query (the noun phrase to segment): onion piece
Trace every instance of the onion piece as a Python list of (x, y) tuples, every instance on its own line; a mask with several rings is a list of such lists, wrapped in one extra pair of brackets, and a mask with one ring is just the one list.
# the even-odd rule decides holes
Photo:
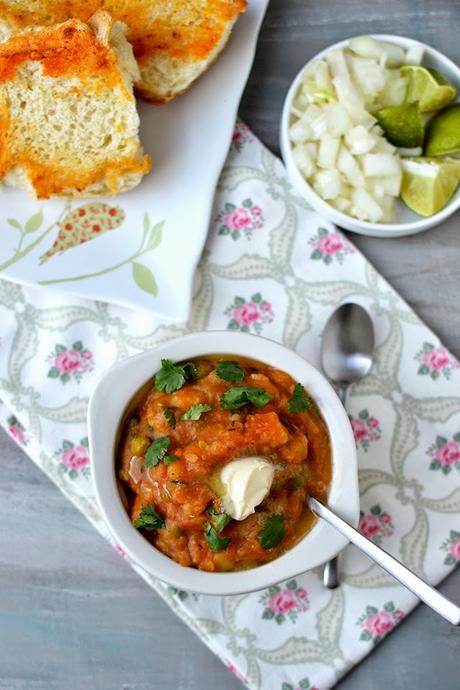
[(142, 478), (143, 474), (142, 470), (144, 461), (142, 457), (136, 456), (132, 456), (130, 461), (128, 473), (132, 480), (137, 484)]

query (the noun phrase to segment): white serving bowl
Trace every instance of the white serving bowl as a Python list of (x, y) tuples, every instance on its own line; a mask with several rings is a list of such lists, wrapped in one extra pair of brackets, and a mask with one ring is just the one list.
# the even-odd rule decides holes
[(160, 367), (162, 358), (180, 361), (210, 354), (236, 355), (256, 359), (283, 370), (304, 385), (319, 407), (329, 430), (333, 462), (333, 473), (328, 505), (355, 526), (359, 518), (359, 498), (355, 442), (347, 414), (330, 384), (314, 367), (288, 348), (262, 337), (224, 331), (197, 332), (162, 344), (152, 350), (121, 361), (107, 371), (99, 382), (90, 401), (88, 413), (90, 456), (92, 460), (92, 476), (99, 507), (112, 535), (130, 557), (150, 574), (178, 588), (213, 595), (234, 594), (258, 590), (292, 577), (317, 566), (337, 555), (347, 544), (346, 539), (324, 522), (318, 521), (310, 532), (293, 548), (272, 562), (246, 571), (223, 573), (211, 573), (181, 566), (152, 546), (132, 524), (120, 498), (115, 469), (115, 453), (118, 428), (126, 407), (133, 396), (154, 374)]
[[(460, 187), (445, 207), (434, 215), (426, 218), (418, 215), (412, 211), (401, 201), (397, 200), (395, 206), (396, 223), (373, 223), (359, 220), (336, 209), (320, 197), (302, 175), (296, 165), (292, 155), (292, 150), (289, 134), (290, 117), (292, 102), (301, 82), (304, 72), (314, 61), (325, 57), (330, 51), (347, 47), (350, 39), (346, 39), (331, 46), (317, 54), (299, 72), (292, 83), (286, 97), (283, 108), (280, 131), (280, 144), (282, 156), (290, 179), (298, 191), (315, 210), (328, 220), (346, 229), (360, 234), (378, 237), (397, 237), (419, 233), (441, 223), (460, 208)], [(434, 48), (409, 38), (395, 35), (373, 34), (375, 39), (395, 44), (406, 50), (415, 45), (421, 45), (424, 49), (423, 65), (437, 70), (452, 83), (460, 95), (460, 67)]]

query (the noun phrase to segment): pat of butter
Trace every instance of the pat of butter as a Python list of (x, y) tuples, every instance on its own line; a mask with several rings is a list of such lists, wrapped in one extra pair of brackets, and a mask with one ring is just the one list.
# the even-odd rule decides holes
[(243, 520), (255, 511), (255, 507), (261, 503), (269, 492), (273, 480), (274, 472), (273, 465), (258, 457), (249, 457), (232, 461), (224, 466), (220, 473), (220, 482), (222, 490), (222, 508), (232, 519)]

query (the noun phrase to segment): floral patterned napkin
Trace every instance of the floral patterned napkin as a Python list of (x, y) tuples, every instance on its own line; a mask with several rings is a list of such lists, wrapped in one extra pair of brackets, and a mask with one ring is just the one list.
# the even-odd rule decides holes
[[(350, 391), (348, 408), (358, 446), (362, 508), (360, 526), (362, 532), (394, 553), (418, 573), (435, 584), (444, 578), (460, 559), (460, 366), (432, 333), (342, 234), (314, 213), (289, 187), (282, 164), (261, 145), (244, 125), (238, 124), (216, 196), (208, 244), (198, 271), (192, 312), (187, 324), (163, 324), (146, 313), (22, 287), (0, 280), (0, 373), (0, 423), (107, 539), (111, 539), (99, 514), (92, 489), (85, 414), (89, 395), (100, 373), (117, 360), (190, 330), (229, 328), (278, 339), (318, 365), (321, 332), (331, 311), (344, 300), (361, 302), (372, 314), (377, 336), (376, 362), (370, 375)], [(173, 590), (132, 565), (236, 675), (253, 690), (325, 690), (375, 647), (417, 603), (414, 597), (350, 546), (343, 556), (343, 584), (337, 591), (324, 590), (317, 570), (264, 591), (233, 597), (211, 597)], [(122, 559), (126, 555), (114, 544)]]

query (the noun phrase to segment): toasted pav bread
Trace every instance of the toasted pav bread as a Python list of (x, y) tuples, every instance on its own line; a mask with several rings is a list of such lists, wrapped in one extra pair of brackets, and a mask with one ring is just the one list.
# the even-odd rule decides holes
[(139, 73), (130, 45), (125, 38), (123, 24), (113, 21), (106, 12), (99, 11), (87, 23), (75, 20), (48, 27), (39, 27), (19, 33), (0, 45), (0, 182), (6, 185), (25, 187), (41, 200), (52, 196), (85, 197), (113, 194), (132, 189), (151, 168), (150, 158), (143, 154), (138, 136), (139, 122), (132, 85)]
[(185, 91), (212, 63), (223, 49), (230, 35), (234, 23), (247, 6), (246, 0), (0, 0), (0, 39), (21, 27), (59, 22), (75, 16), (85, 22), (97, 10), (101, 8), (107, 11), (117, 20), (123, 21), (128, 27), (128, 39), (132, 44), (141, 75), (136, 87), (142, 97), (153, 102), (166, 102)]

